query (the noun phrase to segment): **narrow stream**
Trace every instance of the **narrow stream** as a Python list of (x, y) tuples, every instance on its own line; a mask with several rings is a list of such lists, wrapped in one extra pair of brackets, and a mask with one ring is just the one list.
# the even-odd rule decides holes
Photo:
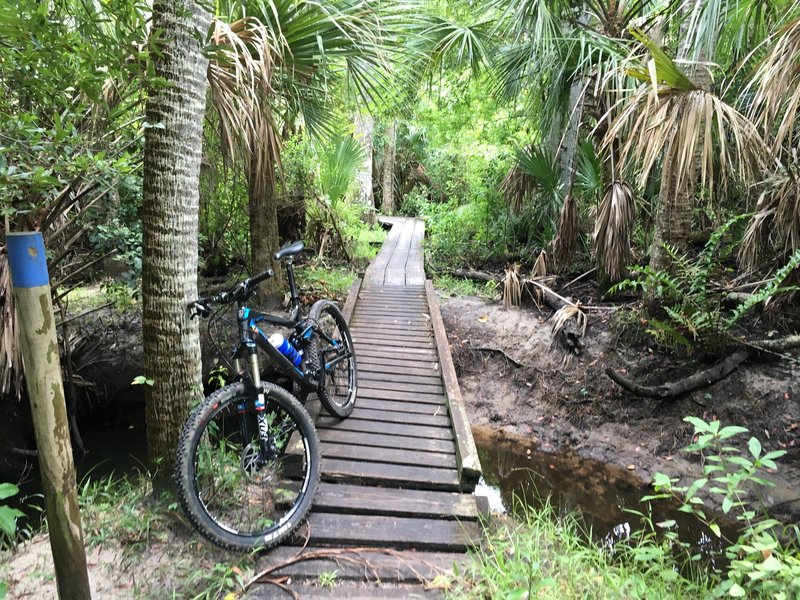
[[(561, 512), (575, 511), (580, 514), (593, 539), (610, 546), (644, 526), (640, 519), (625, 509), (647, 512), (648, 506), (640, 501), (642, 497), (653, 493), (652, 489), (628, 471), (617, 466), (564, 453), (547, 453), (537, 450), (533, 441), (522, 438), (510, 437), (490, 428), (476, 427), (473, 432), (484, 473), (482, 481), (475, 493), (487, 496), (493, 512), (513, 513), (521, 504), (539, 509), (547, 499)], [(707, 557), (713, 566), (722, 547), (720, 541), (706, 526), (691, 515), (678, 510), (679, 504), (675, 501), (657, 501), (652, 503), (652, 523), (676, 520), (678, 535)], [(730, 527), (722, 526), (723, 534), (730, 538), (734, 533)]]

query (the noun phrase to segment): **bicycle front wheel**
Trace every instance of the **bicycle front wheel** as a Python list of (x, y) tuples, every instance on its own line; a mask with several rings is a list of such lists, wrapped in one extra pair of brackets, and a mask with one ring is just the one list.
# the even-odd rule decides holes
[(264, 384), (265, 408), (260, 432), (253, 394), (248, 392), (242, 382), (222, 388), (204, 400), (190, 415), (179, 440), (176, 464), (176, 482), (180, 502), (189, 520), (200, 533), (219, 546), (237, 550), (271, 547), (281, 542), (304, 520), (311, 506), (320, 475), (320, 453), (318, 436), (307, 411), (286, 390), (271, 384)]
[(357, 391), (357, 368), (353, 340), (343, 315), (335, 304), (326, 300), (320, 300), (313, 305), (309, 314), (309, 319), (316, 327), (309, 346), (308, 359), (319, 375), (320, 381), (318, 396), (322, 405), (330, 414), (343, 419), (350, 415), (354, 408)]

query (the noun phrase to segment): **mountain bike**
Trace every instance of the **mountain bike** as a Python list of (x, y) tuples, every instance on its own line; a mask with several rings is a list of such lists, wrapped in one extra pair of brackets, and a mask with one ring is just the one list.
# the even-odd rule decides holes
[[(320, 300), (313, 305), (307, 317), (303, 317), (293, 270), (293, 257), (304, 249), (301, 241), (282, 247), (274, 257), (284, 262), (290, 293), (289, 318), (259, 312), (246, 305), (259, 284), (275, 274), (270, 269), (213, 296), (194, 300), (188, 307), (193, 316), (208, 318), (209, 322), (222, 318), (228, 304), (237, 304), (238, 343), (233, 349), (229, 363), (236, 379), (210, 395), (191, 413), (180, 436), (176, 461), (176, 480), (180, 502), (191, 523), (208, 539), (225, 548), (244, 550), (256, 547), (269, 548), (281, 542), (304, 520), (310, 508), (320, 475), (320, 452), (318, 436), (310, 415), (296, 396), (277, 384), (262, 380), (258, 349), (267, 354), (268, 362), (292, 382), (294, 391), (302, 397), (315, 390), (324, 409), (342, 419), (353, 411), (357, 390), (357, 372), (353, 341), (343, 315), (332, 301)], [(292, 330), (288, 339), (277, 340), (263, 328), (269, 325)]]

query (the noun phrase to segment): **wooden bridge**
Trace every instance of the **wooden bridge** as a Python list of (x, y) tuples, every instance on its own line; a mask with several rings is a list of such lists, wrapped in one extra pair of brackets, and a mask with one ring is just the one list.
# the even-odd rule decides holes
[(480, 476), (481, 468), (463, 406), (437, 301), (431, 282), (425, 280), (422, 255), (423, 222), (411, 219), (385, 219), (393, 226), (378, 256), (350, 291), (344, 312), (349, 321), (356, 345), (359, 385), (355, 410), (349, 418), (340, 421), (322, 413), (317, 420), (323, 455), (322, 478), (311, 513), (294, 542), (271, 551), (258, 562), (257, 571), (267, 571), (273, 582), (253, 586), (247, 598), (436, 598), (442, 595), (438, 589), (427, 589), (424, 583), (451, 571), (454, 564), (464, 560), (466, 550), (481, 540), (480, 516), (487, 513), (485, 499), (471, 494)]

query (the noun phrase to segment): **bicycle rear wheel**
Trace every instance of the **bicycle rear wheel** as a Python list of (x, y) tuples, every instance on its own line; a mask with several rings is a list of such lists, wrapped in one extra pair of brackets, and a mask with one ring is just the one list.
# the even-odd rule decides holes
[(271, 384), (264, 384), (266, 436), (259, 436), (253, 396), (241, 382), (222, 388), (204, 400), (190, 415), (179, 440), (176, 464), (176, 481), (180, 502), (189, 520), (201, 534), (216, 544), (229, 549), (246, 550), (258, 547), (269, 548), (283, 541), (305, 518), (311, 506), (320, 475), (320, 453), (318, 436), (307, 411), (286, 390)]
[(357, 370), (354, 346), (349, 329), (341, 312), (335, 304), (326, 300), (320, 300), (313, 305), (309, 314), (309, 320), (317, 326), (309, 345), (308, 358), (312, 367), (319, 373), (320, 381), (318, 396), (322, 405), (330, 414), (340, 418), (345, 418), (351, 414), (355, 405), (357, 390)]

